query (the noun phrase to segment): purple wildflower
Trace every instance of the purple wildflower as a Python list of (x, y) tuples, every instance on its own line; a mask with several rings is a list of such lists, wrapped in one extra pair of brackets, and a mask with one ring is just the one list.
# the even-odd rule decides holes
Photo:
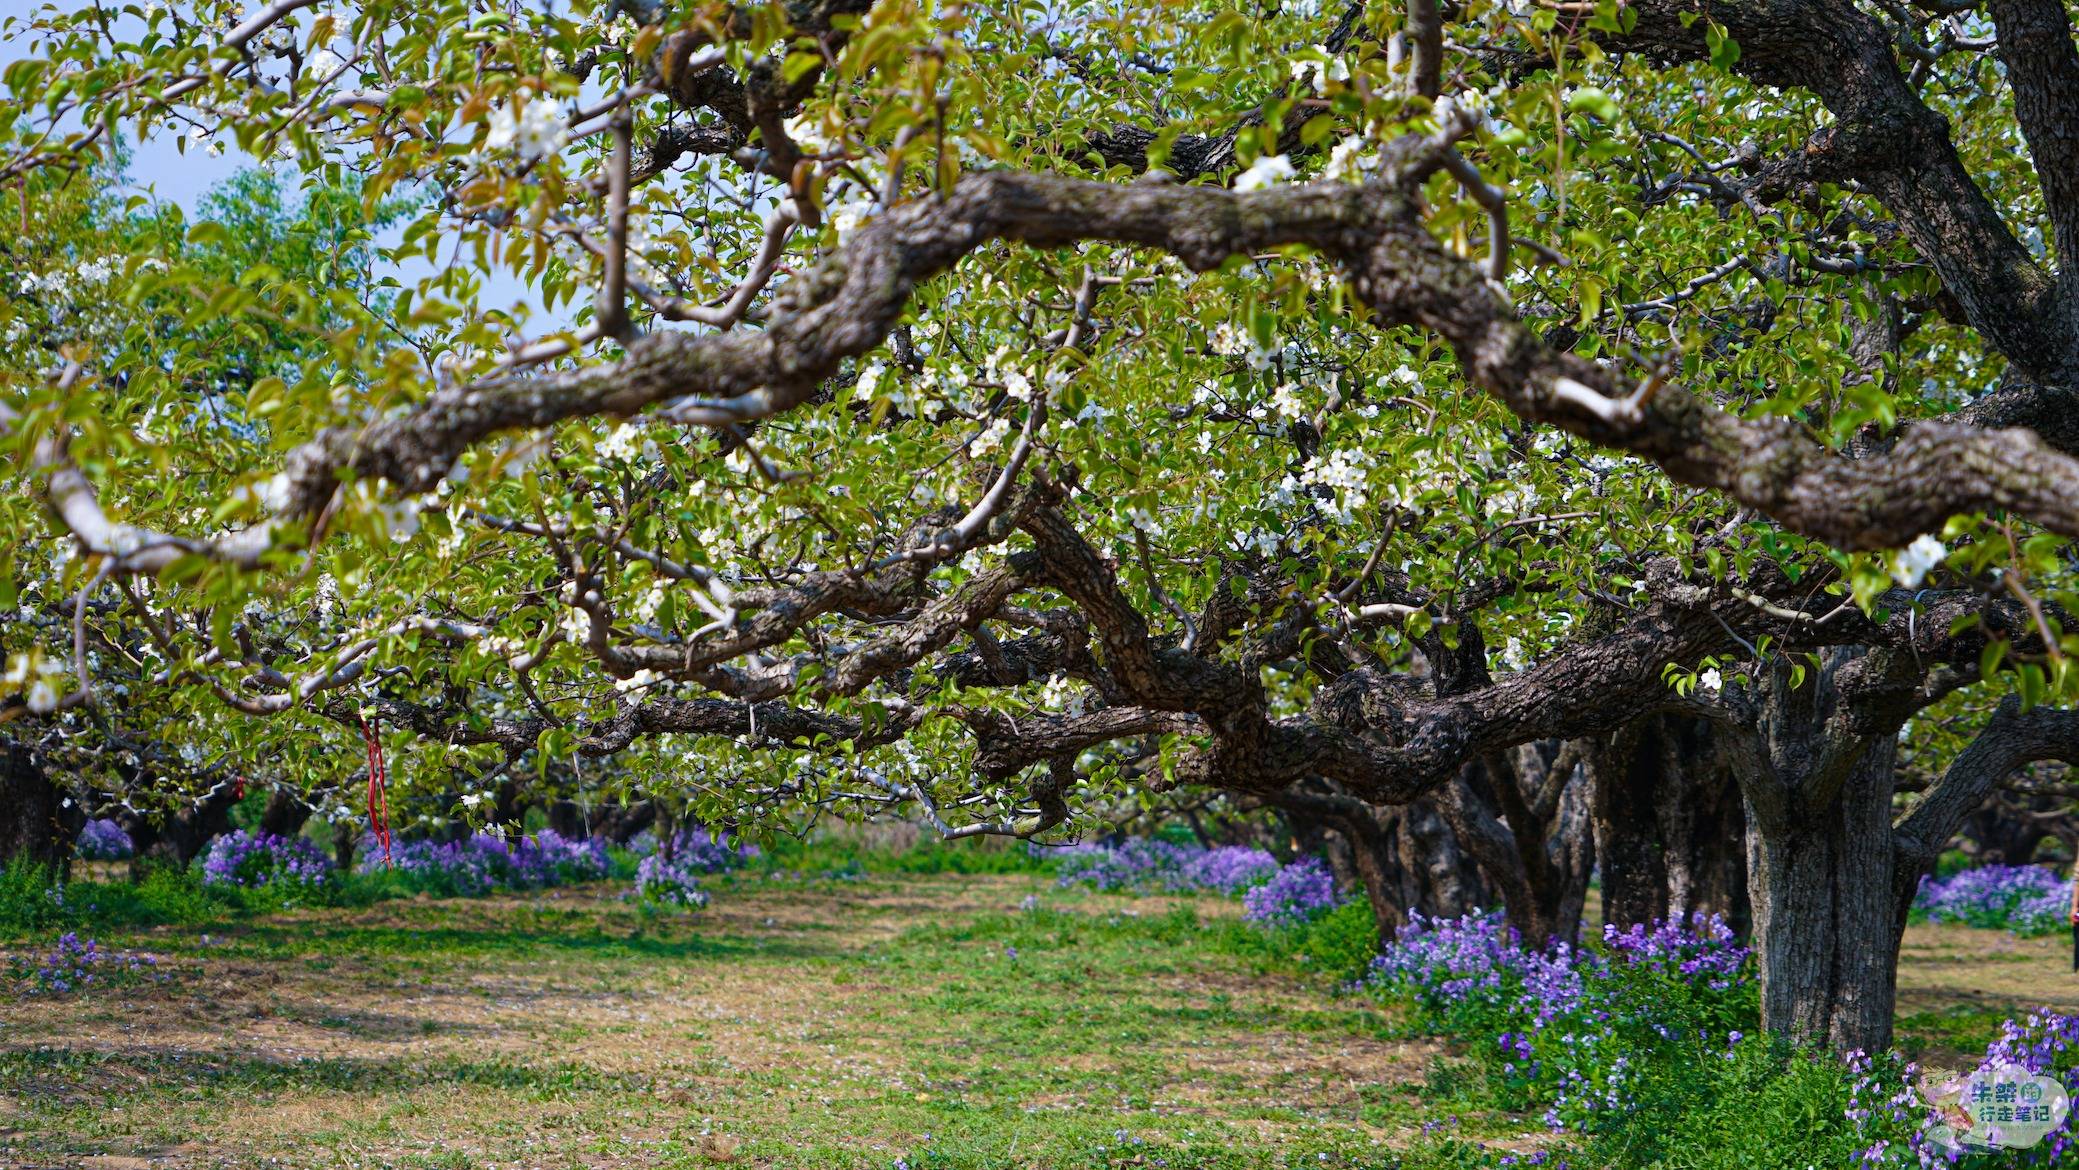
[(703, 856), (695, 851), (668, 858), (660, 852), (644, 858), (638, 867), (635, 891), (639, 900), (645, 903), (686, 908), (698, 908), (708, 904), (709, 896), (699, 885), (699, 877), (711, 871), (702, 867)]
[(95, 939), (81, 940), (75, 932), (68, 932), (60, 937), (52, 951), (37, 960), (17, 959), (10, 964), (10, 973), (25, 995), (62, 995), (102, 987), (131, 985), (148, 981), (163, 982), (169, 977), (158, 971), (158, 959), (152, 955), (103, 949)]
[(203, 884), (255, 887), (279, 883), (313, 886), (328, 882), (333, 868), (331, 860), (315, 843), (303, 838), (238, 830), (216, 838), (203, 860)]
[(1934, 922), (1952, 922), (1997, 929), (2010, 929), (2025, 935), (2051, 934), (2066, 926), (2069, 897), (2066, 882), (2045, 866), (2026, 865), (2020, 866), (1990, 865), (1962, 871), (1947, 879), (1923, 878), (1914, 906), (1915, 912)]
[[(454, 842), (416, 841), (397, 843), (386, 866), (430, 885), (464, 896), (477, 896), (501, 889), (537, 889), (601, 879), (608, 875), (610, 864), (605, 843), (596, 839), (570, 839), (548, 830), (510, 842), (494, 833), (478, 833)], [(364, 873), (386, 868), (380, 853), (364, 848), (358, 868)]]
[(1035, 847), (1036, 854), (1056, 863), (1058, 886), (1087, 885), (1102, 890), (1179, 893), (1206, 890), (1235, 895), (1268, 881), (1280, 870), (1276, 859), (1263, 850), (1241, 846), (1202, 847), (1146, 838), (1130, 838), (1114, 844), (1088, 843), (1065, 847)]
[(95, 861), (112, 861), (130, 858), (134, 852), (134, 842), (115, 820), (103, 818), (88, 821), (78, 837), (77, 852), (82, 859)]
[(1333, 877), (1325, 865), (1316, 858), (1302, 858), (1278, 870), (1269, 882), (1247, 891), (1244, 897), (1244, 919), (1267, 926), (1301, 925), (1336, 907), (1340, 901)]

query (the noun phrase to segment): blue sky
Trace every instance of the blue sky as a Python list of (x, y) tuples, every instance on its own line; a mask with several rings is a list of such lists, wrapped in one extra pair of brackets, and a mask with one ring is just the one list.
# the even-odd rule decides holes
[[(129, 181), (136, 190), (178, 205), (192, 214), (209, 189), (256, 161), (239, 149), (228, 134), (217, 135), (225, 148), (220, 156), (192, 147), (184, 154), (177, 150), (172, 134), (162, 134), (139, 141), (131, 130), (125, 137), (132, 156), (128, 172)], [(486, 281), (484, 303), (501, 307), (520, 301), (531, 307), (531, 332), (542, 333), (570, 324), (566, 314), (547, 315), (527, 287), (514, 279), (495, 275)], [(0, 0), (0, 22), (12, 17), (24, 21), (46, 4), (45, 0)], [(27, 56), (27, 45), (19, 40), (0, 41), (0, 65)], [(426, 275), (430, 268), (422, 257), (398, 268), (394, 274), (408, 283)], [(395, 245), (402, 238), (401, 224), (378, 242)], [(61, 0), (61, 6), (70, 6), (70, 0)]]
[[(131, 174), (141, 188), (148, 188), (159, 198), (171, 201), (191, 210), (210, 186), (231, 175), (252, 160), (228, 145), (225, 155), (215, 158), (200, 150), (184, 156), (177, 152), (170, 137), (137, 142), (133, 137), (130, 142), (134, 155)], [(26, 20), (37, 10), (46, 6), (43, 0), (0, 0), (0, 21), (10, 17)], [(10, 41), (0, 45), (0, 62), (12, 62), (26, 55), (23, 45)]]

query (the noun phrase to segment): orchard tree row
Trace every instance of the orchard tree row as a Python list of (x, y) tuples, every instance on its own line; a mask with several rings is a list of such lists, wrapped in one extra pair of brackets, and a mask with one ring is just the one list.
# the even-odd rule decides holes
[[(2079, 759), (2067, 590), (2079, 517), (2079, 280), (2079, 51), (2060, 1), (1636, 0), (1235, 5), (1228, 0), (703, 3), (276, 0), (268, 6), (59, 4), (9, 25), (0, 171), (20, 226), (5, 243), (1, 618), (10, 808), (121, 807), (187, 816), (236, 777), (257, 777), (343, 818), (378, 747), (398, 800), (477, 817), (515, 787), (626, 804), (659, 797), (707, 822), (776, 826), (895, 810), (956, 836), (1069, 840), (1153, 802), (1210, 792), (1338, 830), (1384, 922), (1475, 872), (1532, 942), (1574, 934), (1596, 854), (1620, 922), (1750, 896), (1770, 1028), (1846, 1051), (1888, 1042), (1898, 938), (1914, 885), (1967, 817), (2038, 762)], [(265, 159), (308, 199), (262, 223), (123, 204), (103, 181), (138, 138)], [(12, 816), (23, 843), (64, 817)]]

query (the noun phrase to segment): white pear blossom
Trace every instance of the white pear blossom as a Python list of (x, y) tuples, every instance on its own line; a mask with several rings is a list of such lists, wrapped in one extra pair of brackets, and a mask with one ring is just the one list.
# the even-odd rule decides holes
[(857, 400), (870, 403), (881, 391), (882, 385), (887, 373), (886, 367), (881, 363), (877, 361), (867, 363), (860, 371), (854, 390), (854, 395)]
[(1315, 45), (1314, 49), (1323, 59), (1308, 58), (1292, 61), (1290, 68), (1291, 77), (1295, 80), (1310, 85), (1318, 95), (1326, 96), (1329, 81), (1341, 82), (1349, 80), (1350, 72), (1347, 63), (1342, 59), (1332, 54), (1323, 45)]
[(378, 502), (377, 508), (386, 530), (393, 541), (400, 543), (408, 541), (417, 533), (420, 521), (419, 516), (422, 505), (421, 499), (415, 497), (393, 501)]
[(483, 145), (490, 150), (511, 150), (523, 161), (529, 161), (547, 154), (561, 146), (566, 136), (565, 123), (553, 101), (545, 98), (536, 99), (524, 89), (514, 100), (493, 110)]
[(1297, 174), (1296, 170), (1284, 154), (1261, 156), (1236, 178), (1232, 188), (1238, 192), (1251, 192), (1290, 182)]
[(1308, 418), (1307, 406), (1297, 393), (1297, 387), (1290, 383), (1278, 385), (1273, 392), (1271, 404), (1279, 414), (1287, 418), (1298, 420)]
[(1352, 136), (1342, 140), (1332, 149), (1323, 173), (1327, 177), (1333, 179), (1358, 179), (1378, 164), (1377, 154), (1367, 150), (1369, 143), (1360, 136)]
[(306, 68), (309, 76), (321, 82), (330, 80), (345, 67), (347, 61), (328, 48), (320, 47), (306, 59)]
[(848, 236), (873, 217), (876, 204), (870, 199), (860, 198), (845, 202), (831, 208), (828, 217), (829, 222), (841, 238)]
[(40, 678), (29, 688), (26, 701), (29, 710), (36, 714), (47, 714), (56, 709), (58, 699), (56, 691), (46, 679)]
[(1895, 580), (1904, 588), (1919, 588), (1929, 571), (1942, 563), (1949, 552), (1942, 542), (1931, 535), (1922, 534), (1903, 550), (1893, 555), (1892, 572)]
[(806, 112), (786, 120), (785, 127), (787, 135), (805, 154), (816, 155), (825, 153), (832, 145), (823, 134), (820, 117)]
[(984, 428), (971, 445), (970, 454), (976, 458), (985, 457), (997, 448), (1010, 431), (1010, 424), (1007, 419), (997, 418)]

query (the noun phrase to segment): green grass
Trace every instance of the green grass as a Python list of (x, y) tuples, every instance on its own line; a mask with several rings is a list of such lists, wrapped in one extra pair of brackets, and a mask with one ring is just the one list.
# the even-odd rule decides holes
[[(103, 943), (167, 955), (177, 980), (142, 993), (0, 1003), (0, 1164), (59, 1165), (94, 1156), (176, 1155), (183, 1166), (874, 1167), (1174, 1167), (1433, 1166), (1485, 1164), (1463, 1142), (1538, 1128), (1453, 1098), (1455, 1057), (1403, 1033), (1395, 1017), (1342, 989), (1350, 923), (1273, 940), (1237, 921), (1234, 901), (1209, 897), (1140, 898), (1058, 890), (1032, 872), (963, 874), (930, 860), (841, 879), (791, 876), (826, 857), (771, 857), (761, 868), (715, 882), (715, 906), (693, 915), (644, 914), (611, 885), (475, 900), (422, 898), (284, 908), (212, 902), (216, 916), (197, 919), (165, 890), (101, 922)], [(1425, 1137), (1422, 1122), (1449, 1110), (1461, 1121)]]
[[(312, 897), (201, 888), (190, 875), (155, 874), (142, 884), (76, 882), (56, 904), (33, 874), (0, 873), (0, 951), (33, 952), (66, 927), (167, 958), (171, 985), (50, 1000), (0, 998), (0, 1166), (72, 1166), (93, 1158), (166, 1158), (183, 1167), (882, 1167), (943, 1168), (1168, 1166), (1244, 1170), (1300, 1167), (1493, 1168), (1503, 1155), (1552, 1147), (1537, 1118), (1504, 1111), (1479, 1063), (1350, 988), (1376, 944), (1363, 905), (1348, 906), (1305, 929), (1268, 934), (1240, 921), (1234, 899), (1059, 891), (1021, 850), (960, 857), (936, 848), (905, 859), (855, 845), (774, 847), (749, 870), (712, 881), (715, 904), (698, 914), (657, 913), (625, 900), (626, 881), (478, 899), (440, 898), (374, 876)], [(1951, 927), (1909, 930), (1900, 1041), (1910, 1055), (1970, 1053), (2010, 1014), (2006, 997), (2042, 989), (2065, 957), (2051, 945)], [(1796, 1114), (1838, 1114), (1811, 1068), (1764, 1060), (1745, 1089), (1595, 1150), (1628, 1166), (1703, 1167), (1683, 1152), (1740, 1150), (1774, 1164), (1744, 1132), (1764, 1112), (1797, 1148)]]

